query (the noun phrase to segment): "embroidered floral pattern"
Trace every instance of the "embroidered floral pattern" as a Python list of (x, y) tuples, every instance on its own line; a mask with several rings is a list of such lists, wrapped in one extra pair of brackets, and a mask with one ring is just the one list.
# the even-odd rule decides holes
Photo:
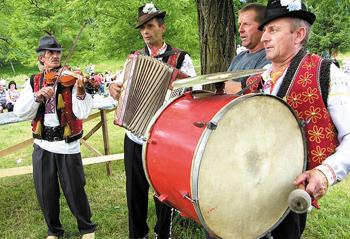
[(317, 127), (315, 124), (312, 129), (313, 130), (308, 130), (309, 137), (311, 142), (312, 142), (320, 143), (322, 138), (323, 140), (325, 137), (324, 133), (323, 135), (324, 130), (325, 129), (321, 127)]
[(303, 120), (304, 120), (304, 116), (302, 111), (297, 111), (297, 115), (298, 119)]
[(336, 137), (335, 131), (335, 127), (331, 124), (329, 123), (327, 127), (325, 128), (326, 138), (331, 139), (335, 137)]
[(312, 161), (317, 163), (319, 164), (324, 160), (325, 160), (327, 156), (326, 153), (326, 148), (321, 148), (320, 146), (316, 146), (316, 149), (315, 150), (311, 150), (311, 159)]
[(313, 61), (311, 61), (303, 65), (303, 68), (307, 69), (308, 71), (312, 69), (315, 65), (315, 62)]
[(287, 96), (287, 103), (294, 108), (297, 108), (298, 106), (298, 105), (302, 104), (303, 100), (302, 102), (301, 96), (302, 98), (301, 94), (295, 93), (297, 92), (292, 92), (290, 96)]
[(327, 151), (329, 154), (333, 154), (335, 151), (336, 147), (332, 142), (329, 146), (328, 148), (327, 146)]
[(315, 100), (319, 98), (318, 94), (317, 93), (317, 88), (313, 88), (313, 89), (310, 87), (308, 87), (306, 92), (302, 92), (303, 97), (304, 95), (303, 101), (306, 102), (310, 102), (308, 103), (313, 104)]
[(312, 83), (311, 82), (311, 78), (313, 77), (313, 74), (308, 73), (310, 72), (305, 72), (305, 74), (300, 76), (299, 81), (298, 79), (298, 83), (302, 85), (304, 87), (308, 84)]
[(329, 115), (327, 109), (325, 108), (323, 108), (323, 115), (324, 119), (327, 119)]
[(316, 123), (320, 118), (321, 120), (322, 116), (320, 112), (321, 112), (321, 108), (317, 107), (311, 106), (308, 111), (307, 109), (305, 112), (306, 118), (310, 119), (313, 123)]
[[(304, 129), (306, 134), (308, 157), (308, 163), (307, 168), (312, 169), (318, 165), (330, 155), (333, 154), (338, 144), (336, 134), (336, 130), (332, 122), (328, 111), (324, 103), (321, 95), (319, 82), (317, 78), (322, 58), (316, 55), (308, 54), (301, 63), (300, 67), (298, 69), (294, 78), (288, 94), (287, 95), (288, 103), (295, 111), (299, 119), (305, 121)], [(298, 101), (299, 95), (302, 102), (300, 105)]]

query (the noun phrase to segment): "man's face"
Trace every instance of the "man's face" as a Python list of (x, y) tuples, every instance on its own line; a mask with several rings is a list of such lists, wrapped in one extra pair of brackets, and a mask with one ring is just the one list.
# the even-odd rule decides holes
[(259, 24), (255, 19), (256, 18), (256, 14), (254, 10), (247, 10), (249, 11), (241, 12), (239, 15), (238, 24), (239, 22), (239, 31), (242, 44), (242, 46), (246, 47), (249, 51), (253, 51), (257, 48), (261, 38), (262, 34), (262, 32), (258, 30)]
[(60, 51), (56, 51), (46, 50), (44, 54), (41, 56), (39, 56), (39, 60), (44, 63), (45, 69), (51, 69), (59, 67), (61, 63), (61, 53)]
[(4, 87), (2, 83), (0, 83), (0, 91), (1, 93), (4, 89)]
[(291, 27), (291, 20), (287, 18), (281, 18), (272, 21), (265, 25), (264, 28), (262, 37), (261, 41), (263, 42), (265, 48), (266, 54), (267, 59), (277, 63), (283, 62), (290, 57), (295, 54), (295, 50), (297, 34), (296, 31), (292, 32)]
[(164, 24), (160, 25), (159, 25), (158, 21), (154, 18), (153, 19), (147, 22), (140, 27), (140, 32), (143, 38), (144, 42), (148, 45), (152, 46), (161, 45), (163, 42), (163, 35), (165, 31), (165, 27)]

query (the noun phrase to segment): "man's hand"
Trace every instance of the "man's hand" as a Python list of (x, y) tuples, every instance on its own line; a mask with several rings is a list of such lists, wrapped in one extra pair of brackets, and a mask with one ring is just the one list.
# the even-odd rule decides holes
[(82, 97), (86, 96), (85, 95), (85, 83), (87, 80), (84, 76), (80, 75), (80, 77), (78, 77), (75, 84), (76, 84), (77, 90), (77, 96)]
[(306, 186), (305, 189), (307, 193), (315, 199), (317, 200), (324, 196), (326, 193), (328, 185), (327, 179), (325, 175), (320, 171), (316, 169), (312, 169), (304, 172), (295, 179), (294, 184), (297, 186), (301, 184), (303, 184)]
[(109, 86), (109, 90), (110, 94), (115, 100), (119, 100), (121, 92), (122, 92), (122, 88), (123, 84), (120, 82), (114, 82), (116, 83), (111, 83)]
[(35, 93), (35, 97), (37, 102), (44, 102), (46, 98), (46, 100), (47, 100), (51, 98), (52, 96), (53, 98), (54, 92), (55, 94), (53, 87), (49, 86), (47, 86), (40, 89), (40, 90)]

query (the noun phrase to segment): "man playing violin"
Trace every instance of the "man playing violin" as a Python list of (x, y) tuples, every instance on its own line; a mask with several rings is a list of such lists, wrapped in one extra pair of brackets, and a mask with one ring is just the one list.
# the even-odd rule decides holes
[(61, 64), (61, 58), (62, 50), (61, 46), (53, 36), (44, 36), (39, 41), (39, 46), (36, 50), (38, 56), (38, 60), (43, 67), (39, 74), (33, 75), (27, 83), (14, 109), (14, 113), (20, 118), (32, 120), (32, 131), (34, 139), (34, 150), (32, 156), (34, 182), (38, 200), (48, 227), (48, 234), (47, 239), (55, 239), (61, 237), (64, 232), (59, 216), (60, 207), (59, 202), (60, 192), (59, 188), (60, 184), (72, 213), (76, 217), (79, 231), (84, 239), (91, 239), (95, 238), (96, 225), (91, 222), (91, 213), (89, 203), (84, 189), (85, 181), (80, 151), (80, 139), (83, 133), (81, 121), (89, 116), (93, 103), (91, 95), (85, 92), (84, 77), (80, 76), (68, 85), (61, 82), (63, 68)]

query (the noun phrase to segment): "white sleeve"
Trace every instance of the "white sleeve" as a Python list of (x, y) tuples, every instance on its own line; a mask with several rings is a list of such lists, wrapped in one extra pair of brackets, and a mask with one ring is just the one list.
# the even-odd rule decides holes
[(81, 99), (77, 98), (77, 91), (76, 86), (73, 87), (72, 98), (72, 109), (75, 116), (79, 119), (86, 119), (90, 115), (93, 105), (93, 100), (92, 96), (88, 93), (87, 92), (84, 99)]
[(350, 171), (350, 102), (350, 76), (343, 73), (339, 68), (332, 64), (330, 70), (330, 87), (328, 99), (327, 101), (328, 107), (327, 107), (333, 122), (337, 130), (338, 134), (339, 145), (336, 149), (336, 152), (328, 157), (323, 163), (329, 166), (333, 169), (336, 178), (329, 183), (332, 184), (337, 181), (342, 181)]
[(184, 60), (180, 69), (181, 71), (191, 77), (196, 76), (196, 74), (193, 63), (191, 58), (187, 53), (184, 58)]
[(40, 103), (36, 102), (35, 103), (34, 95), (29, 79), (25, 84), (25, 85), (24, 89), (20, 92), (20, 96), (17, 102), (14, 106), (14, 114), (20, 118), (24, 120), (31, 120), (35, 118), (37, 111), (39, 107)]

